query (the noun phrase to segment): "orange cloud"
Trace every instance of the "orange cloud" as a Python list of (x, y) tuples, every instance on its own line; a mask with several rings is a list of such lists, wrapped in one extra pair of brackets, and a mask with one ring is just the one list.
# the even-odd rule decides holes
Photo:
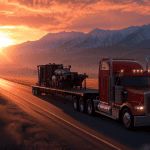
[(22, 36), (20, 32), (15, 31), (13, 30), (18, 29), (19, 26), (27, 28), (23, 30), (28, 32), (32, 30), (34, 33), (35, 31), (40, 32), (41, 30), (41, 35), (43, 35), (42, 32), (48, 32), (71, 31), (76, 31), (88, 32), (94, 28), (109, 29), (118, 29), (126, 27), (133, 25), (139, 25), (146, 24), (150, 23), (150, 8), (150, 4), (149, 0), (71, 0), (73, 1), (67, 0), (9, 0), (3, 0), (0, 4), (0, 16), (1, 20), (0, 22), (0, 26), (14, 26), (14, 29), (10, 32), (17, 34), (15, 35)]
[[(54, 25), (56, 28), (56, 23), (59, 27), (60, 24), (64, 26), (64, 27), (69, 25), (67, 24), (72, 24), (78, 18), (84, 16), (82, 15), (94, 14), (100, 13), (102, 17), (103, 16), (103, 12), (106, 11), (116, 10), (120, 10), (120, 12), (135, 12), (139, 14), (143, 14), (148, 15), (150, 14), (150, 2), (146, 1), (147, 0), (142, 1), (130, 0), (95, 0), (89, 1), (91, 0), (81, 0), (83, 1), (77, 0), (72, 1), (68, 0), (56, 0), (52, 1), (48, 0), (27, 0), (29, 1), (21, 0), (9, 0), (7, 1), (9, 2), (5, 3), (7, 15), (5, 16), (3, 13), (3, 17), (7, 17), (9, 16), (10, 21), (5, 22), (7, 20), (3, 19), (4, 22), (14, 25), (25, 25), (31, 27), (38, 27), (49, 24), (50, 25)], [(8, 12), (10, 12), (10, 15), (8, 15)], [(35, 23), (35, 20), (37, 20), (37, 23)], [(0, 15), (1, 13), (3, 11), (0, 11)]]

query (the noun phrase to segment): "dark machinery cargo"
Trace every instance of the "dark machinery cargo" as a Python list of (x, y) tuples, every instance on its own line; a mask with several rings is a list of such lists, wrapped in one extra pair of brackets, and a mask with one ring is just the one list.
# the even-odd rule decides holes
[(82, 84), (83, 80), (87, 78), (88, 76), (85, 74), (78, 74), (78, 72), (70, 72), (70, 70), (71, 66), (65, 67), (64, 68), (63, 64), (58, 64), (52, 63), (54, 64), (48, 63), (50, 64), (42, 65), (38, 65), (38, 84), (36, 85), (42, 86), (49, 87), (64, 88), (71, 88), (75, 87), (80, 86), (80, 88), (82, 88)]

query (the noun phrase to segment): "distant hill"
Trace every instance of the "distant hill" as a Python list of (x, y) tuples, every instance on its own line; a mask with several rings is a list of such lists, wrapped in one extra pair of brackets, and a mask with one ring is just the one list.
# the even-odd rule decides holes
[(146, 48), (150, 49), (150, 39), (145, 39), (147, 40), (144, 40), (140, 42), (137, 44), (139, 48)]
[[(14, 55), (18, 55), (30, 52), (30, 51), (35, 50), (38, 52), (41, 51), (47, 51), (55, 49), (70, 49), (68, 48), (74, 49), (78, 52), (78, 48), (81, 49), (85, 49), (97, 47), (102, 46), (109, 46), (117, 44), (117, 43), (121, 45), (138, 45), (138, 43), (142, 42), (142, 40), (146, 40), (150, 39), (150, 28), (150, 23), (149, 25), (139, 26), (134, 27), (134, 26), (129, 27), (121, 30), (104, 30), (96, 28), (86, 34), (82, 32), (73, 32), (75, 31), (69, 32), (49, 33), (40, 39), (36, 41), (28, 41), (20, 44), (8, 46), (8, 47), (3, 48), (6, 53), (11, 53)], [(11, 52), (9, 51), (11, 48)], [(145, 35), (145, 39), (144, 38)]]
[[(28, 41), (20, 44), (8, 46), (9, 47), (2, 48), (1, 52), (1, 56), (0, 63), (1, 63), (0, 70), (0, 74), (5, 72), (13, 74), (17, 74), (21, 75), (22, 73), (30, 76), (37, 69), (37, 65), (51, 63), (61, 63), (65, 65), (72, 65), (71, 71), (76, 71), (80, 73), (85, 73), (89, 74), (90, 78), (97, 78), (99, 63), (100, 59), (109, 55), (113, 57), (132, 58), (139, 61), (145, 66), (146, 55), (150, 53), (150, 24), (146, 25), (139, 27), (140, 26), (133, 27), (133, 26), (120, 30), (103, 30), (97, 28), (93, 30), (86, 34), (81, 32), (70, 32), (50, 33), (46, 35), (40, 39), (36, 41)], [(28, 70), (33, 70), (31, 71), (26, 71), (28, 66)]]
[(145, 48), (150, 48), (148, 41), (150, 40), (150, 23), (149, 25), (142, 27), (137, 30), (131, 34), (127, 36), (118, 43), (117, 43), (118, 45), (127, 46), (138, 46), (142, 48), (142, 47)]
[(121, 30), (118, 31), (124, 36), (124, 37), (129, 35), (141, 28), (147, 25), (142, 25), (144, 26), (131, 26), (127, 28), (125, 28)]

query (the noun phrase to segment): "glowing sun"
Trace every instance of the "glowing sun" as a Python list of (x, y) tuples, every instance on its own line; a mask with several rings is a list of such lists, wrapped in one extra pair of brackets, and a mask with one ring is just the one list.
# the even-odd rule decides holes
[(8, 38), (2, 37), (0, 37), (0, 48), (3, 47), (5, 47), (13, 44), (13, 41)]

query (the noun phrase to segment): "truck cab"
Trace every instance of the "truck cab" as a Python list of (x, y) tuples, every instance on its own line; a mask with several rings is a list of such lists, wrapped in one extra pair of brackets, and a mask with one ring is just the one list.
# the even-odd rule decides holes
[(71, 95), (73, 100), (73, 106), (75, 111), (79, 110), (81, 113), (86, 112), (90, 115), (92, 115), (96, 112), (106, 116), (117, 120), (121, 120), (125, 128), (130, 129), (134, 126), (150, 126), (150, 70), (148, 70), (148, 62), (149, 56), (145, 59), (147, 60), (146, 71), (145, 71), (140, 63), (132, 59), (113, 59), (110, 55), (109, 58), (104, 58), (100, 60), (99, 67), (99, 90), (91, 89), (86, 89), (86, 81), (85, 84), (85, 88), (82, 88), (82, 81), (89, 77), (85, 74), (79, 74), (76, 72), (70, 72), (71, 66), (65, 67), (61, 64), (54, 64), (38, 65), (38, 83), (32, 86), (32, 93), (35, 95), (39, 95), (43, 93), (48, 94), (55, 94), (60, 95), (64, 97), (64, 104), (66, 95)]
[[(128, 73), (127, 72), (131, 75), (133, 74), (133, 70), (140, 69), (138, 70), (143, 70), (143, 67), (137, 62), (133, 60), (121, 59), (113, 59), (113, 63), (111, 66), (111, 60), (109, 59), (103, 59), (100, 61), (99, 74), (99, 82), (100, 96), (99, 94), (100, 100), (101, 102), (107, 104), (111, 105), (112, 104), (121, 104), (122, 102), (120, 99), (120, 102), (117, 98), (117, 94), (119, 96), (119, 93), (121, 96), (121, 91), (122, 93), (124, 87), (122, 77), (123, 79), (123, 74), (124, 72)], [(112, 85), (113, 86), (112, 93), (113, 95), (110, 94), (111, 90), (110, 91)], [(121, 97), (119, 98), (121, 99)], [(117, 93), (116, 92), (117, 90)]]
[(93, 100), (94, 104), (95, 111), (99, 113), (115, 119), (122, 119), (123, 125), (128, 129), (132, 127), (133, 125), (135, 126), (139, 126), (146, 125), (150, 125), (150, 74), (150, 70), (148, 70), (148, 64), (147, 66), (147, 70), (145, 71), (140, 63), (132, 59), (112, 59), (110, 55), (110, 58), (105, 58), (100, 61), (99, 68), (99, 103), (98, 100)]

